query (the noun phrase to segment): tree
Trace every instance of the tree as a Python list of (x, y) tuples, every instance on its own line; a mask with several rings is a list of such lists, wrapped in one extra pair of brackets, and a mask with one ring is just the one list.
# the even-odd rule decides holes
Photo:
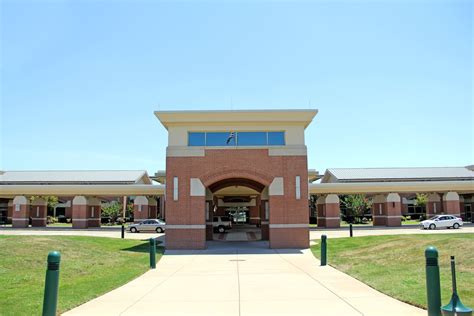
[(350, 217), (354, 217), (357, 222), (359, 222), (363, 216), (366, 210), (372, 208), (372, 200), (368, 198), (363, 194), (356, 194), (352, 195), (348, 195), (343, 198), (342, 202), (348, 211), (346, 215)]
[(102, 212), (102, 217), (109, 217), (111, 223), (115, 223), (117, 220), (117, 218), (121, 216), (122, 212), (122, 204), (116, 201), (112, 201), (112, 202), (102, 204), (101, 210)]
[(418, 206), (422, 207), (426, 206), (426, 205), (428, 201), (428, 195), (426, 194), (420, 193), (416, 193), (415, 205)]
[(37, 199), (41, 199), (40, 198), (46, 201), (48, 207), (53, 208), (58, 204), (58, 197), (56, 196), (31, 196), (30, 199), (31, 203), (32, 202)]

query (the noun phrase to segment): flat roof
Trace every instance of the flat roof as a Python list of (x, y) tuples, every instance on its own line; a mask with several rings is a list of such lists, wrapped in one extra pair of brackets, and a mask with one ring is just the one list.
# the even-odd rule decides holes
[(54, 170), (48, 171), (4, 171), (0, 175), (0, 185), (11, 184), (133, 184), (141, 182), (145, 184), (150, 184), (152, 183), (146, 171), (142, 170)]
[(306, 128), (318, 113), (317, 109), (265, 109), (258, 110), (201, 110), (179, 111), (154, 111), (155, 115), (167, 130), (169, 126), (176, 125), (204, 125), (209, 122), (213, 124), (220, 123), (225, 124), (232, 123), (243, 124), (247, 123), (270, 124), (301, 124)]
[(342, 182), (366, 182), (389, 181), (433, 181), (464, 180), (474, 180), (474, 171), (471, 170), (465, 167), (414, 167), (412, 168), (331, 168), (327, 169), (321, 183)]

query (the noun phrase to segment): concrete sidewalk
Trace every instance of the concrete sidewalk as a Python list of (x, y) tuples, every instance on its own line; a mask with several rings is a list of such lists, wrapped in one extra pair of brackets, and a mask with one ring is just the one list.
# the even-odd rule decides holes
[(319, 262), (309, 250), (270, 250), (266, 242), (228, 242), (224, 243), (212, 242), (207, 250), (199, 251), (167, 251), (158, 264), (156, 270), (152, 270), (123, 286), (64, 314), (67, 315), (246, 315), (338, 315), (342, 316), (361, 315), (387, 316), (412, 315), (426, 315), (426, 311), (414, 307), (391, 298), (331, 267), (320, 267)]

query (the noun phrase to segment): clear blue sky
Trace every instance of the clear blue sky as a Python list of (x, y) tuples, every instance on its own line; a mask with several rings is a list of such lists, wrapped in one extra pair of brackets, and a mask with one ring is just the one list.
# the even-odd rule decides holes
[(459, 1), (371, 1), (255, 2), (217, 1), (202, 3), (195, 1), (180, 2), (132, 1), (3, 1), (1, 5), (1, 170), (39, 169), (145, 169), (152, 173), (165, 167), (166, 131), (153, 115), (153, 110), (292, 108), (318, 108), (320, 112), (306, 132), (310, 167), (322, 172), (329, 167), (456, 166), (474, 163), (473, 128), (473, 1)]

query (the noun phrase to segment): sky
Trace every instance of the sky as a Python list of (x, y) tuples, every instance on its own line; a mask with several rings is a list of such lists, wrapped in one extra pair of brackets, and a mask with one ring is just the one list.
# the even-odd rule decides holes
[(154, 110), (257, 109), (301, 109), (315, 108), (320, 111), (304, 134), (308, 150), (308, 167), (323, 172), (326, 168), (349, 167), (392, 167), (459, 166), (474, 164), (473, 45), (473, 2), (469, 0), (305, 1), (167, 1), (49, 1), (1, 0), (0, 170), (126, 169), (154, 171), (165, 169), (165, 149), (167, 145), (167, 133), (153, 114)]

